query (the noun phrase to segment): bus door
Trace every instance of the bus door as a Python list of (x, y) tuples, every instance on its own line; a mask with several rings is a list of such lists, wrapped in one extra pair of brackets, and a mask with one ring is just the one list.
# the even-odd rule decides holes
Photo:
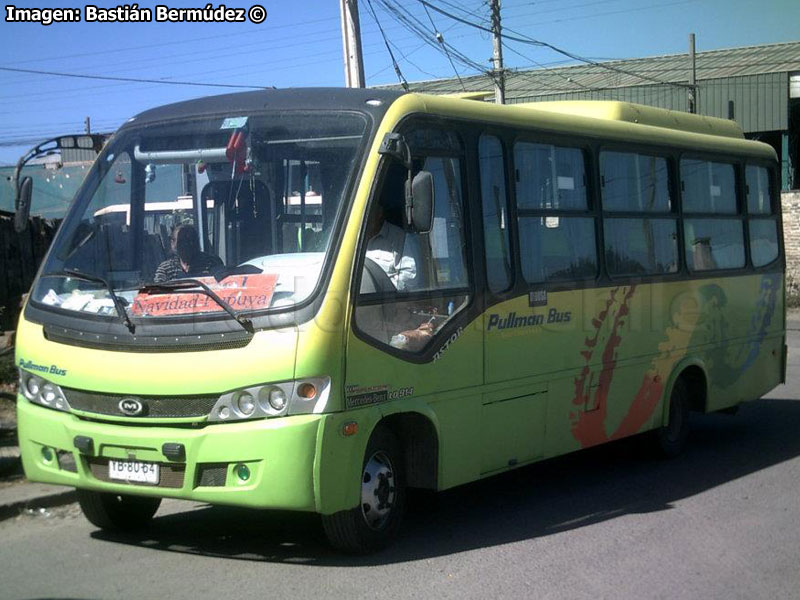
[(481, 472), (488, 473), (535, 460), (543, 455), (548, 397), (548, 381), (534, 378), (537, 372), (546, 370), (543, 363), (558, 350), (553, 344), (541, 344), (541, 308), (530, 303), (523, 286), (515, 284), (511, 229), (508, 182), (514, 180), (508, 176), (509, 151), (498, 135), (483, 134), (478, 141), (479, 172), (488, 306), (483, 316), (485, 392), (482, 401), (482, 449)]
[[(465, 170), (460, 141), (453, 133), (427, 129), (407, 134), (414, 158), (414, 172), (424, 171), (432, 175), (434, 194), (433, 218), (430, 232), (411, 232), (404, 222), (404, 192), (408, 171), (401, 161), (385, 156), (375, 194), (369, 203), (366, 241), (360, 249), (356, 264), (361, 267), (360, 284), (347, 349), (345, 402), (348, 408), (387, 403), (387, 410), (396, 410), (399, 406), (388, 407), (394, 400), (406, 403), (401, 410), (434, 412), (440, 420), (440, 464), (444, 465), (461, 458), (463, 472), (456, 468), (441, 469), (440, 488), (475, 478), (474, 461), (463, 461), (464, 455), (474, 455), (480, 412), (480, 394), (476, 387), (483, 383), (482, 332), (475, 324), (481, 314), (476, 301), (469, 251), (471, 238), (464, 190)], [(419, 141), (440, 145), (428, 150)]]

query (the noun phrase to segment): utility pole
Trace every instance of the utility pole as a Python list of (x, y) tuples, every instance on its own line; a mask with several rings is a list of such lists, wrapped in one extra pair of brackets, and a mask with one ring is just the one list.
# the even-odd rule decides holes
[(493, 55), (492, 59), (493, 67), (493, 77), (495, 84), (495, 104), (505, 104), (505, 76), (503, 66), (501, 31), (500, 8), (500, 0), (490, 0), (491, 18), (491, 26), (493, 38)]
[(689, 113), (693, 114), (697, 113), (697, 96), (696, 73), (695, 37), (695, 33), (690, 33), (689, 37), (690, 72), (688, 108)]
[(91, 125), (90, 116), (86, 116), (85, 119), (84, 123), (85, 127), (85, 133), (87, 134), (91, 134)]
[(365, 88), (365, 83), (358, 8), (357, 0), (340, 0), (340, 5), (346, 88)]

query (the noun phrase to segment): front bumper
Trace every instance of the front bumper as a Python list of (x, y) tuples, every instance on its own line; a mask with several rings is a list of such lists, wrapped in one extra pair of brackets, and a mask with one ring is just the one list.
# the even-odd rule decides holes
[[(40, 407), (19, 396), (17, 402), (19, 442), (25, 474), (30, 480), (99, 491), (176, 498), (226, 505), (311, 511), (319, 509), (315, 499), (314, 471), (317, 441), (325, 423), (326, 415), (307, 415), (212, 425), (199, 428), (167, 426), (162, 424), (147, 426), (88, 421), (71, 414)], [(107, 459), (131, 460), (160, 463), (162, 476), (158, 485), (137, 484), (107, 480)], [(161, 452), (165, 443), (183, 444), (186, 458), (171, 461)], [(92, 453), (81, 453), (75, 446), (76, 436), (92, 438)], [(251, 475), (245, 482), (236, 475), (235, 466), (246, 464)]]

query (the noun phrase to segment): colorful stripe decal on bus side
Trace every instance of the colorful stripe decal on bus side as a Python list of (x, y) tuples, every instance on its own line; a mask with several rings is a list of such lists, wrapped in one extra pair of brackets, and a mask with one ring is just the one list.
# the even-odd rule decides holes
[[(724, 309), (727, 299), (722, 287), (715, 284), (702, 285), (697, 291), (701, 306), (692, 298), (686, 298), (681, 301), (663, 340), (658, 344), (658, 352), (622, 420), (613, 432), (607, 432), (608, 400), (617, 365), (616, 352), (622, 341), (622, 329), (629, 314), (631, 301), (636, 291), (636, 285), (612, 288), (603, 308), (591, 322), (595, 332), (593, 336), (586, 338), (581, 354), (586, 362), (575, 382), (575, 389), (570, 416), (572, 434), (582, 447), (588, 447), (634, 434), (641, 430), (653, 416), (673, 368), (685, 355), (688, 348), (695, 345), (711, 342), (714, 348), (708, 353), (709, 375), (712, 380), (734, 382), (756, 362), (775, 313), (781, 280), (781, 274), (767, 274), (762, 276), (756, 308), (750, 321), (747, 336), (751, 341), (742, 348), (746, 353), (738, 359), (731, 360), (728, 345), (728, 327)], [(602, 346), (601, 364), (592, 366), (592, 356)], [(697, 334), (708, 337), (710, 329), (712, 340), (691, 339)], [(696, 328), (702, 315), (707, 326), (701, 329)]]
[(751, 319), (750, 328), (751, 332), (755, 333), (755, 338), (750, 344), (748, 353), (740, 369), (743, 371), (751, 367), (759, 355), (762, 343), (766, 337), (767, 331), (772, 322), (776, 307), (781, 281), (781, 273), (773, 273), (762, 276), (759, 298), (756, 304), (756, 308)]
[[(707, 329), (712, 331), (711, 342), (717, 342), (708, 353), (708, 365), (709, 375), (712, 381), (735, 382), (746, 371), (753, 366), (760, 355), (762, 347), (775, 312), (780, 289), (781, 275), (776, 273), (762, 275), (758, 293), (746, 335), (749, 342), (732, 352), (729, 341), (732, 337), (729, 333), (731, 326), (726, 315), (730, 312), (726, 307), (728, 299), (723, 288), (715, 284), (704, 285), (699, 291), (704, 303), (702, 307), (708, 324)], [(696, 345), (704, 340), (692, 340)]]

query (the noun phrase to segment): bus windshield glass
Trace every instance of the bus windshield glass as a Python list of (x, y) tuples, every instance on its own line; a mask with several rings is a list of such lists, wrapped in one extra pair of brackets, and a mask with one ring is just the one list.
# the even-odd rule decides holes
[[(205, 293), (175, 282), (184, 279), (200, 280), (237, 313), (290, 308), (309, 299), (317, 288), (325, 262), (330, 259), (334, 231), (343, 211), (345, 192), (358, 162), (367, 121), (355, 113), (280, 113), (255, 115), (231, 115), (127, 129), (101, 155), (56, 239), (31, 298), (39, 304), (73, 312), (121, 318), (119, 303), (133, 319), (221, 314), (224, 308)], [(92, 276), (107, 281), (108, 287), (91, 280)]]

